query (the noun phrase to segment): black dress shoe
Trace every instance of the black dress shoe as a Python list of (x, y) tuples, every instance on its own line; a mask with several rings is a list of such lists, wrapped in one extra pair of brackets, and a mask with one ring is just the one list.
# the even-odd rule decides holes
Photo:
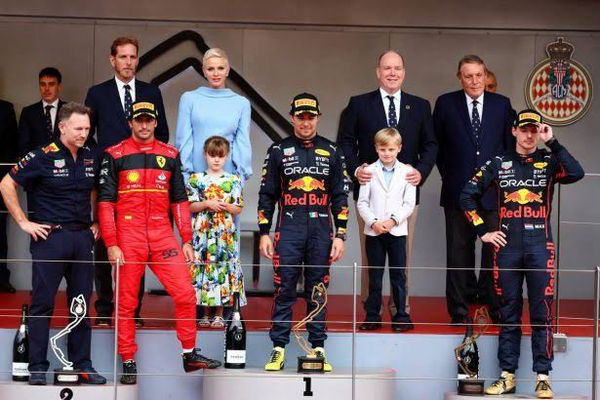
[(381, 323), (379, 322), (375, 322), (365, 321), (359, 326), (359, 330), (366, 331), (377, 330), (381, 328)]
[(455, 326), (460, 326), (464, 325), (467, 321), (465, 316), (453, 316), (451, 319), (450, 325)]
[(0, 282), (0, 294), (1, 292), (13, 294), (16, 293), (16, 289), (14, 288), (10, 282), (6, 281), (7, 282)]
[(28, 381), (29, 385), (46, 385), (46, 372), (32, 372), (31, 371), (30, 376)]
[(392, 323), (392, 330), (395, 332), (405, 332), (414, 329), (414, 325), (410, 322), (395, 322), (397, 323)]
[(98, 316), (95, 320), (94, 324), (95, 324), (96, 327), (110, 327), (111, 325), (111, 319), (110, 317), (102, 316)]
[(133, 318), (135, 318), (135, 325), (137, 328), (141, 328), (144, 327), (145, 323), (143, 319), (140, 315), (137, 315)]

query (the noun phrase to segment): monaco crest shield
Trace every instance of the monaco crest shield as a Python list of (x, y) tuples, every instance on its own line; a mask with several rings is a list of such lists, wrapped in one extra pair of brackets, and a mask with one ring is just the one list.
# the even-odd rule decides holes
[(584, 66), (571, 58), (575, 47), (560, 37), (556, 41), (549, 43), (546, 47), (546, 52), (549, 58), (542, 61), (533, 68), (526, 81), (525, 96), (528, 106), (538, 111), (547, 123), (557, 126), (568, 125), (575, 122), (584, 116), (591, 106), (593, 90), (591, 76)]

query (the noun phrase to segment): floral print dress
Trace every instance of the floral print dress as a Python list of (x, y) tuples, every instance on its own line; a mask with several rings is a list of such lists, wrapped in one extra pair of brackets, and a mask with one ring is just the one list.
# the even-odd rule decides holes
[[(192, 215), (193, 245), (197, 262), (191, 266), (192, 282), (196, 292), (197, 305), (206, 306), (233, 306), (235, 292), (240, 292), (240, 305), (246, 305), (243, 274), (239, 258), (238, 235), (233, 217), (230, 213), (221, 211), (217, 212), (206, 210)], [(191, 174), (187, 187), (189, 202), (197, 202), (207, 200), (217, 200), (243, 207), (242, 184), (239, 176), (225, 172), (219, 177), (202, 172)]]

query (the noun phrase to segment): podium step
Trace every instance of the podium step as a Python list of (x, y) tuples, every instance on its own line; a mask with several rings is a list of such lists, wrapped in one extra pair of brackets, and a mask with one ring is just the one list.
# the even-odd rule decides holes
[[(275, 372), (267, 372), (258, 368), (248, 368), (239, 370), (227, 369), (207, 370), (204, 374), (203, 394), (202, 399), (238, 399), (248, 398), (248, 393), (253, 393), (262, 400), (300, 400), (309, 397), (315, 400), (352, 399), (352, 379), (351, 368), (337, 368), (330, 373), (301, 374), (293, 367), (286, 370)], [(364, 369), (360, 368), (356, 375), (355, 392), (357, 400), (389, 400), (398, 399), (395, 395), (395, 370), (380, 368)]]
[[(101, 400), (112, 399), (114, 394), (114, 386), (109, 383), (105, 385), (56, 386), (49, 380), (49, 384), (44, 386), (36, 386), (30, 385), (26, 382), (0, 381), (0, 399), (5, 400), (46, 399), (63, 399), (76, 400), (80, 399), (91, 400)], [(138, 400), (138, 385), (121, 385), (119, 384), (117, 388), (117, 395), (119, 400)], [(50, 380), (52, 374), (48, 374)]]
[[(495, 396), (488, 396), (484, 395), (480, 396), (471, 396), (459, 395), (455, 392), (445, 392), (444, 396), (444, 400), (473, 400), (508, 399), (538, 399), (534, 394), (510, 394)], [(559, 393), (555, 393), (554, 400), (587, 400), (587, 396), (575, 395), (563, 395)]]

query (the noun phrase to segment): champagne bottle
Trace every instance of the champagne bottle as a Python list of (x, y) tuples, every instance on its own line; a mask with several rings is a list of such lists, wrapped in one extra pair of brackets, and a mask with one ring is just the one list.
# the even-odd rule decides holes
[(466, 328), (465, 335), (463, 339), (463, 343), (470, 342), (465, 348), (461, 350), (460, 354), (462, 361), (468, 368), (471, 371), (476, 375), (470, 376), (462, 369), (460, 365), (458, 367), (458, 380), (470, 378), (469, 377), (477, 379), (479, 370), (479, 358), (478, 347), (475, 341), (469, 341), (473, 334), (473, 321), (471, 318), (467, 318), (466, 323)]
[(13, 381), (28, 381), (29, 377), (28, 365), (29, 357), (28, 330), (27, 321), (28, 309), (28, 305), (24, 304), (22, 308), (20, 325), (15, 335), (13, 347), (12, 377)]
[(240, 295), (237, 291), (234, 295), (234, 307), (233, 307), (231, 320), (227, 321), (225, 336), (225, 368), (231, 368), (240, 369), (245, 368), (246, 358), (246, 330), (244, 321), (243, 321), (240, 309)]

